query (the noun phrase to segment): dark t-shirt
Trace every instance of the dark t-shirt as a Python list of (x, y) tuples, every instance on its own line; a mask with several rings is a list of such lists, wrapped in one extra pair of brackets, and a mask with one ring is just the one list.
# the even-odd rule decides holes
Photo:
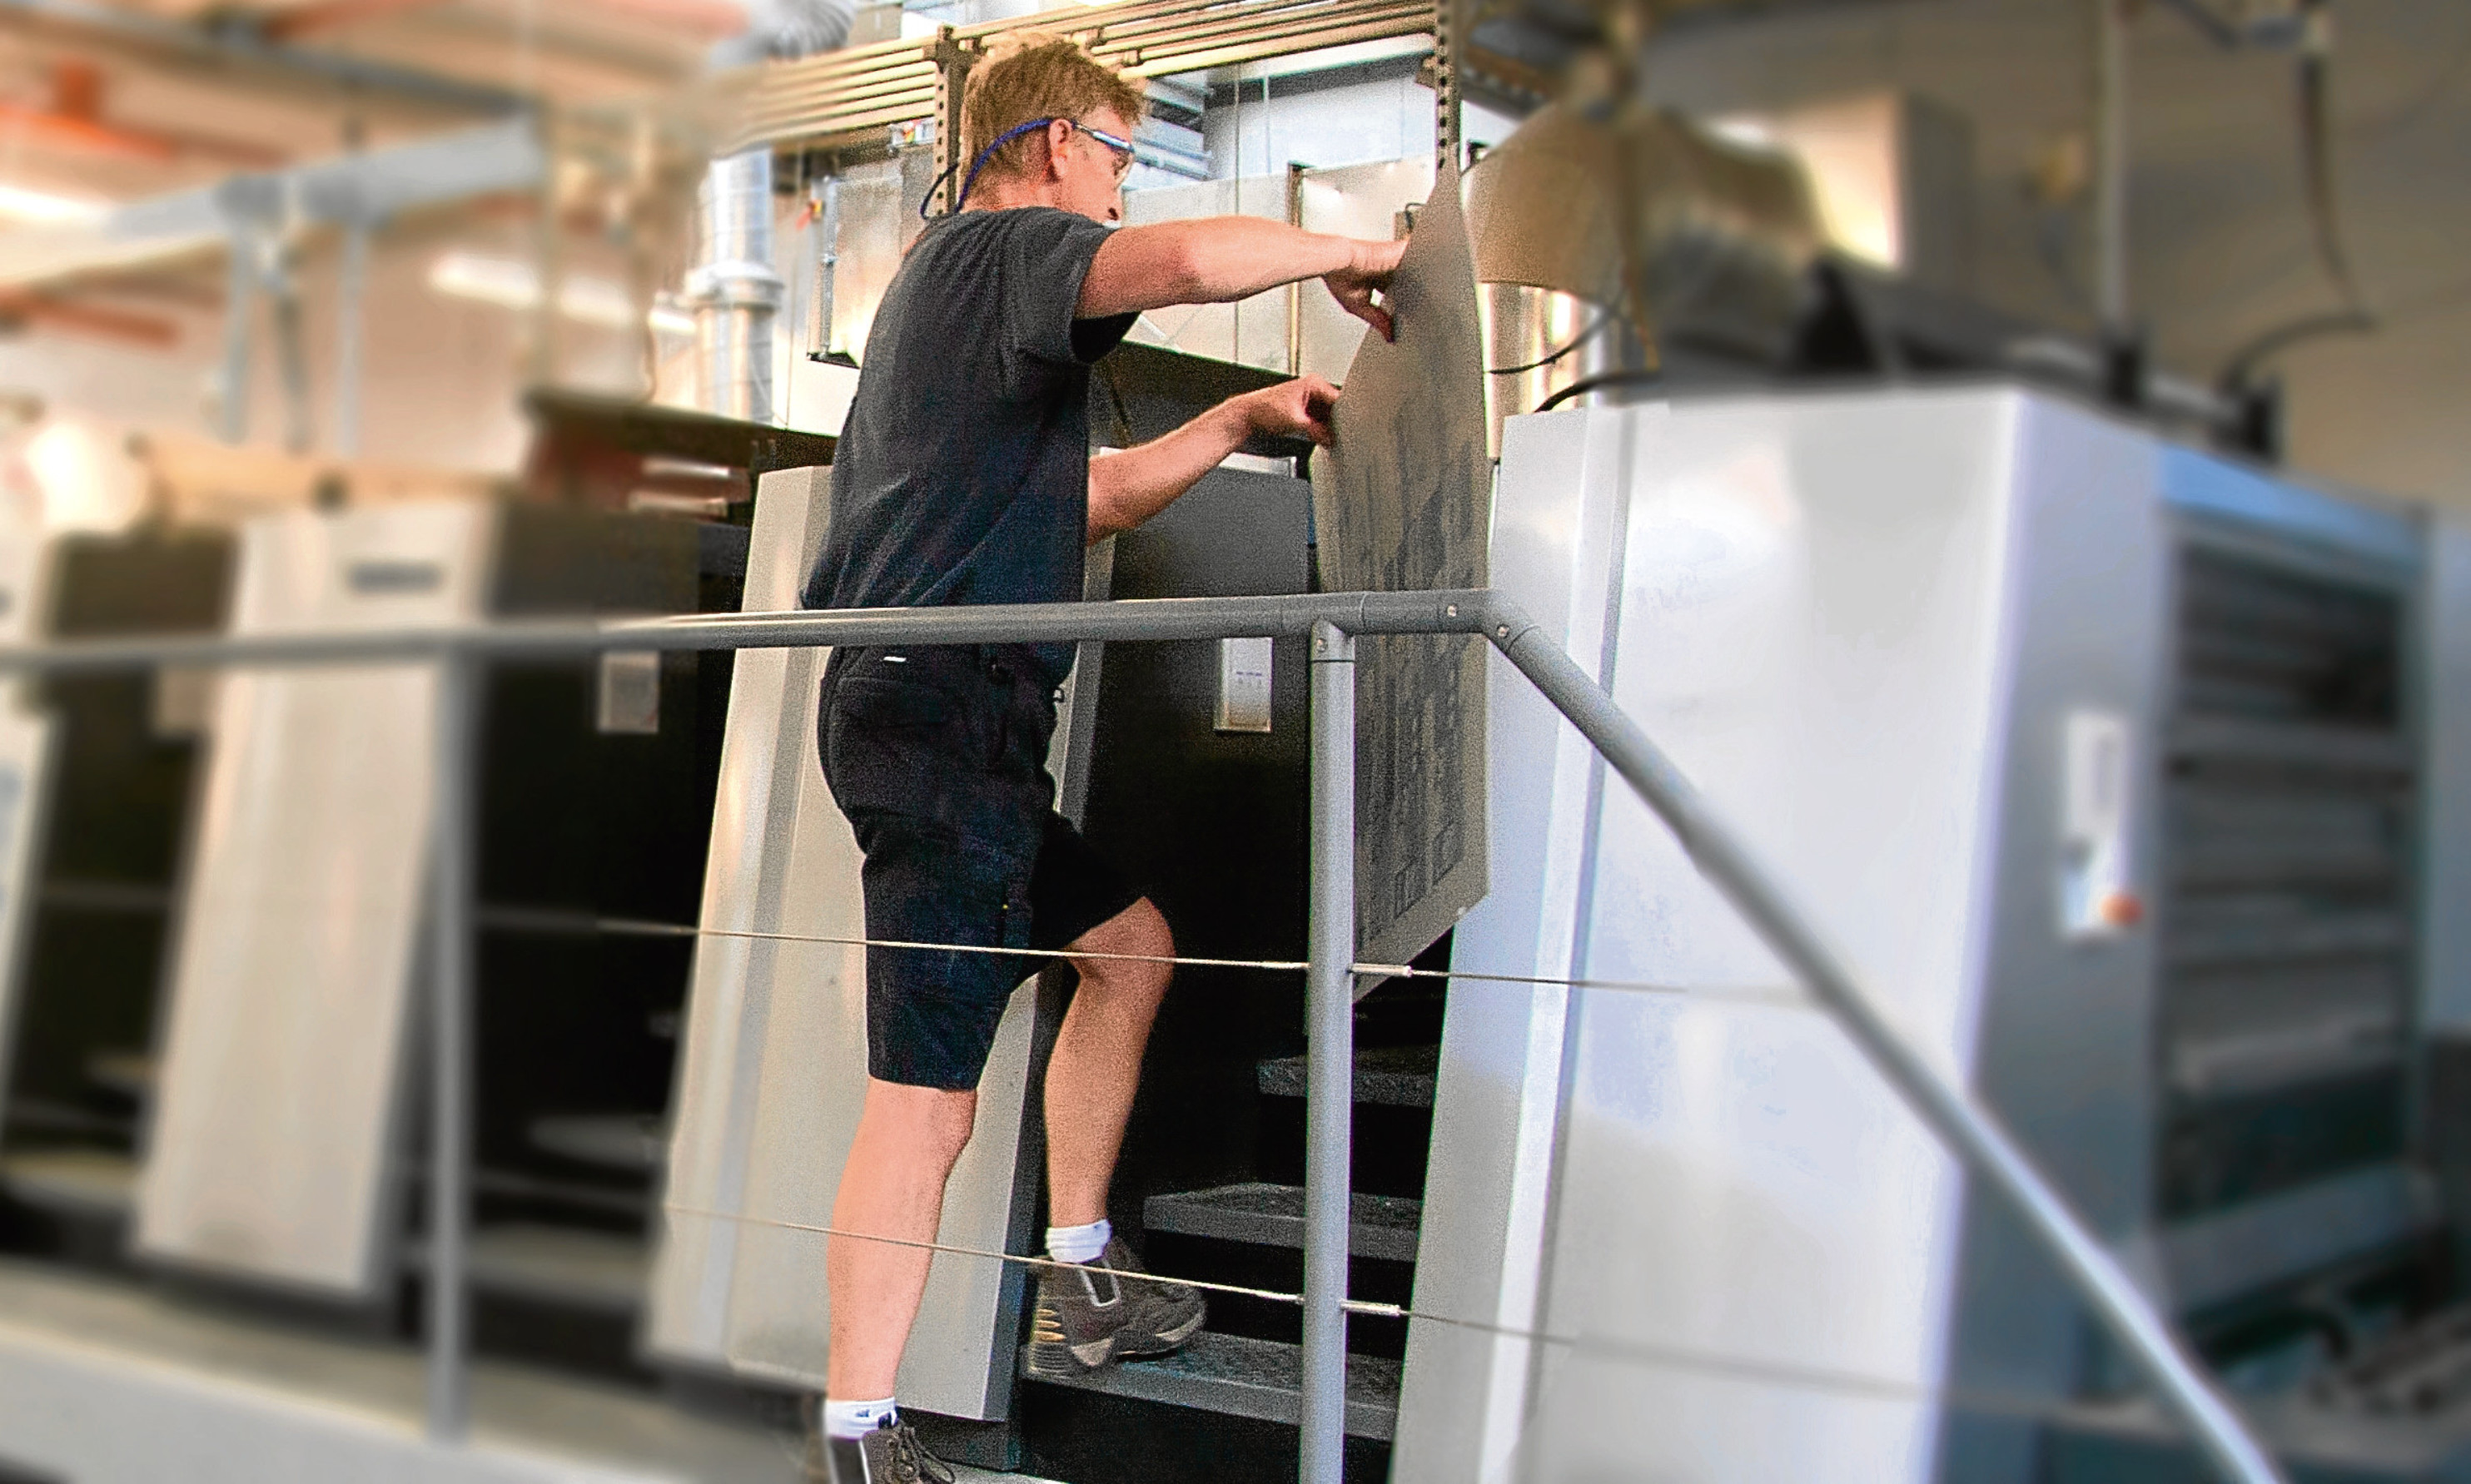
[[(1090, 363), (1115, 346), (1135, 316), (1076, 320), (1074, 312), (1089, 266), (1109, 233), (1102, 224), (1057, 208), (1024, 207), (964, 213), (933, 222), (911, 248), (886, 291), (868, 336), (860, 378), (835, 454), (831, 514), (825, 544), (803, 593), (807, 607), (836, 608), (1072, 601), (1081, 598), (1088, 496), (1087, 383)], [(1072, 645), (1038, 645), (1035, 659), (1053, 684), (1071, 667)]]

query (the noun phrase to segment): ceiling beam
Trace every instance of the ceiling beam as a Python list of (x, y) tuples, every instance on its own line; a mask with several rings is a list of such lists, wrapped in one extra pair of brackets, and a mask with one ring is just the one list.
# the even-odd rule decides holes
[(257, 27), (260, 35), (270, 41), (288, 42), (318, 32), (361, 25), (388, 17), (399, 12), (438, 4), (441, 0), (327, 0), (271, 14)]
[(0, 28), (58, 36), (82, 47), (101, 48), (200, 69), (239, 69), (318, 89), (383, 98), (454, 114), (495, 116), (527, 110), (534, 101), (514, 90), (268, 39), (250, 21), (228, 19), (210, 27), (176, 21), (92, 0), (0, 0)]
[[(717, 39), (741, 34), (750, 23), (746, 8), (730, 0), (592, 0), (591, 10), (600, 15), (654, 25), (701, 39)], [(287, 42), (311, 34), (370, 23), (408, 11), (435, 8), (450, 0), (321, 0), (270, 15), (257, 28), (269, 39)]]
[(168, 163), (183, 158), (202, 158), (244, 168), (267, 168), (283, 163), (287, 156), (264, 146), (193, 130), (173, 130), (142, 127), (105, 118), (104, 105), (106, 79), (101, 68), (83, 58), (55, 61), (50, 70), (52, 101), (48, 107), (0, 101), (0, 127), (21, 133), (39, 146), (63, 151)]
[(0, 290), (0, 326), (21, 328), (41, 325), (146, 349), (166, 349), (179, 343), (179, 325), (166, 317), (45, 294)]

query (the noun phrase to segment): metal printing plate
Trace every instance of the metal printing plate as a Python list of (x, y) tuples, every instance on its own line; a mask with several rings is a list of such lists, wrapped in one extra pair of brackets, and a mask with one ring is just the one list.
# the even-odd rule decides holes
[[(1334, 446), (1315, 463), (1315, 514), (1323, 587), (1327, 591), (1414, 591), (1487, 587), (1491, 497), (1479, 313), (1455, 170), (1445, 170), (1422, 211), (1388, 298), (1396, 339), (1366, 331), (1333, 412)], [(1480, 639), (1392, 637), (1363, 640), (1357, 647), (1357, 880), (1359, 954), (1377, 962), (1405, 962), (1435, 941), (1484, 896), (1487, 889), (1486, 646)]]

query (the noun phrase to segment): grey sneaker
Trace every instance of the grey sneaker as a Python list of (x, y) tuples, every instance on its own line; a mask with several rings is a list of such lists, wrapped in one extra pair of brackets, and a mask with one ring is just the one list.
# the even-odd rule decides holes
[(924, 1449), (910, 1425), (889, 1420), (861, 1439), (830, 1438), (821, 1431), (819, 1405), (808, 1417), (806, 1455), (802, 1472), (806, 1484), (955, 1484), (951, 1468)]
[(1144, 1273), (1126, 1244), (1113, 1238), (1098, 1264), (1072, 1269), (1051, 1267), (1042, 1270), (1027, 1367), (1033, 1377), (1067, 1378), (1096, 1369), (1113, 1360), (1167, 1355), (1184, 1346), (1206, 1321), (1206, 1307), (1199, 1291), (1187, 1285), (1148, 1277), (1118, 1281), (1115, 1273)]

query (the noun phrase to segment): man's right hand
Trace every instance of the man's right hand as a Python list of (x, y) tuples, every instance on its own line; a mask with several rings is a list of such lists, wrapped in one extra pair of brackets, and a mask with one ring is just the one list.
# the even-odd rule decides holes
[(1354, 257), (1348, 267), (1324, 276), (1324, 282), (1340, 307), (1379, 331), (1385, 340), (1396, 338), (1392, 317), (1387, 309), (1375, 301), (1374, 294), (1388, 288), (1405, 249), (1405, 241), (1384, 242), (1358, 240), (1353, 243)]
[(1074, 312), (1079, 318), (1102, 317), (1177, 305), (1236, 302), (1279, 286), (1320, 276), (1342, 308), (1390, 336), (1391, 316), (1373, 297), (1388, 286), (1404, 250), (1404, 243), (1363, 240), (1306, 232), (1283, 222), (1233, 215), (1128, 226), (1112, 233), (1091, 260)]

